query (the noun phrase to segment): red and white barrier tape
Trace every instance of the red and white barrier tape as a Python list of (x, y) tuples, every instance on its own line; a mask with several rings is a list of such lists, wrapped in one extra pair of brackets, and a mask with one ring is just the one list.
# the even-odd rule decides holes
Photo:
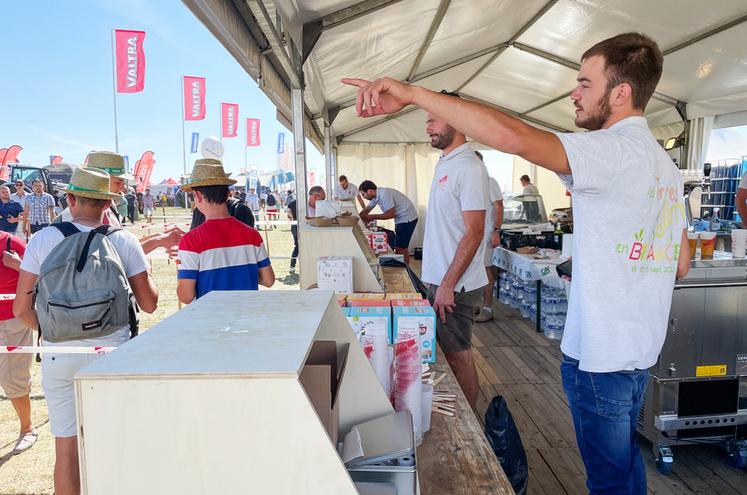
[(116, 347), (100, 346), (93, 346), (89, 347), (79, 346), (0, 346), (0, 354), (34, 354), (38, 353), (43, 354), (49, 353), (54, 354), (106, 354), (116, 349)]

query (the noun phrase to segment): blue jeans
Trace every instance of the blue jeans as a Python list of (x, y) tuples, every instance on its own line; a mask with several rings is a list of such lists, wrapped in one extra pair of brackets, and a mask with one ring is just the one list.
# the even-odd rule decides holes
[(561, 369), (563, 384), (573, 419), (578, 446), (587, 474), (587, 487), (591, 495), (643, 495), (647, 494), (645, 468), (636, 441), (636, 426), (648, 378), (648, 370), (642, 370), (596, 373), (580, 371), (578, 361), (563, 354)]

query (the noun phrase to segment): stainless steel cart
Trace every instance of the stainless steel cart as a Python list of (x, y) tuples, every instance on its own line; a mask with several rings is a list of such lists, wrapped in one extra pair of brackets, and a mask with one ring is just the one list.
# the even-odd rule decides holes
[(671, 470), (674, 457), (670, 447), (683, 444), (708, 443), (723, 445), (726, 449), (729, 461), (735, 466), (743, 467), (747, 462), (747, 262), (743, 260), (732, 260), (730, 256), (717, 252), (713, 261), (693, 261), (688, 276), (677, 282), (675, 286), (666, 340), (657, 363), (651, 370), (645, 401), (638, 421), (638, 431), (652, 442), (659, 470), (666, 473)]

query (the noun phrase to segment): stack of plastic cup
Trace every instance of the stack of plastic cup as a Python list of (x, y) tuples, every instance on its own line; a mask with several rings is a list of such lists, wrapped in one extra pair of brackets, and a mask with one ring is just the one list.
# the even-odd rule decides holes
[(423, 432), (422, 421), (423, 417), (422, 408), (423, 403), (422, 390), (422, 371), (419, 340), (419, 334), (417, 329), (410, 331), (400, 328), (395, 345), (394, 363), (395, 369), (394, 403), (395, 411), (408, 410), (412, 416), (416, 446), (422, 442)]
[(734, 229), (731, 231), (732, 245), (732, 258), (737, 259), (744, 259), (746, 255), (747, 247), (747, 229)]
[(383, 331), (373, 326), (366, 329), (360, 338), (360, 342), (367, 357), (383, 389), (389, 398), (391, 395), (391, 381), (393, 357), (393, 348), (387, 344), (387, 334)]

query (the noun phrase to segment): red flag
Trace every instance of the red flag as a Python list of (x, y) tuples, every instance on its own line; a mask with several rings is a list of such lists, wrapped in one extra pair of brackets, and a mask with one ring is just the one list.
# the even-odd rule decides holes
[(137, 160), (134, 171), (134, 175), (136, 180), (136, 188), (137, 192), (143, 192), (149, 186), (151, 174), (156, 161), (153, 159), (154, 153), (151, 151), (145, 151), (140, 160)]
[(142, 31), (120, 30), (115, 30), (116, 77), (117, 93), (134, 93), (143, 91), (144, 87), (145, 71), (145, 56), (143, 46), (144, 39), (146, 33)]
[(0, 180), (8, 181), (10, 177), (10, 167), (6, 164), (13, 163), (18, 163), (17, 155), (24, 149), (18, 145), (13, 145), (8, 148), (4, 148), (0, 149)]
[(238, 125), (238, 114), (239, 108), (238, 104), (226, 103), (221, 103), (222, 125), (222, 137), (227, 138), (237, 137)]
[(247, 147), (260, 146), (260, 119), (255, 119), (250, 118), (246, 119), (247, 139)]
[(184, 120), (191, 121), (204, 119), (206, 114), (205, 95), (206, 89), (205, 78), (201, 77), (184, 76), (183, 81), (184, 95), (183, 93), (184, 103)]

